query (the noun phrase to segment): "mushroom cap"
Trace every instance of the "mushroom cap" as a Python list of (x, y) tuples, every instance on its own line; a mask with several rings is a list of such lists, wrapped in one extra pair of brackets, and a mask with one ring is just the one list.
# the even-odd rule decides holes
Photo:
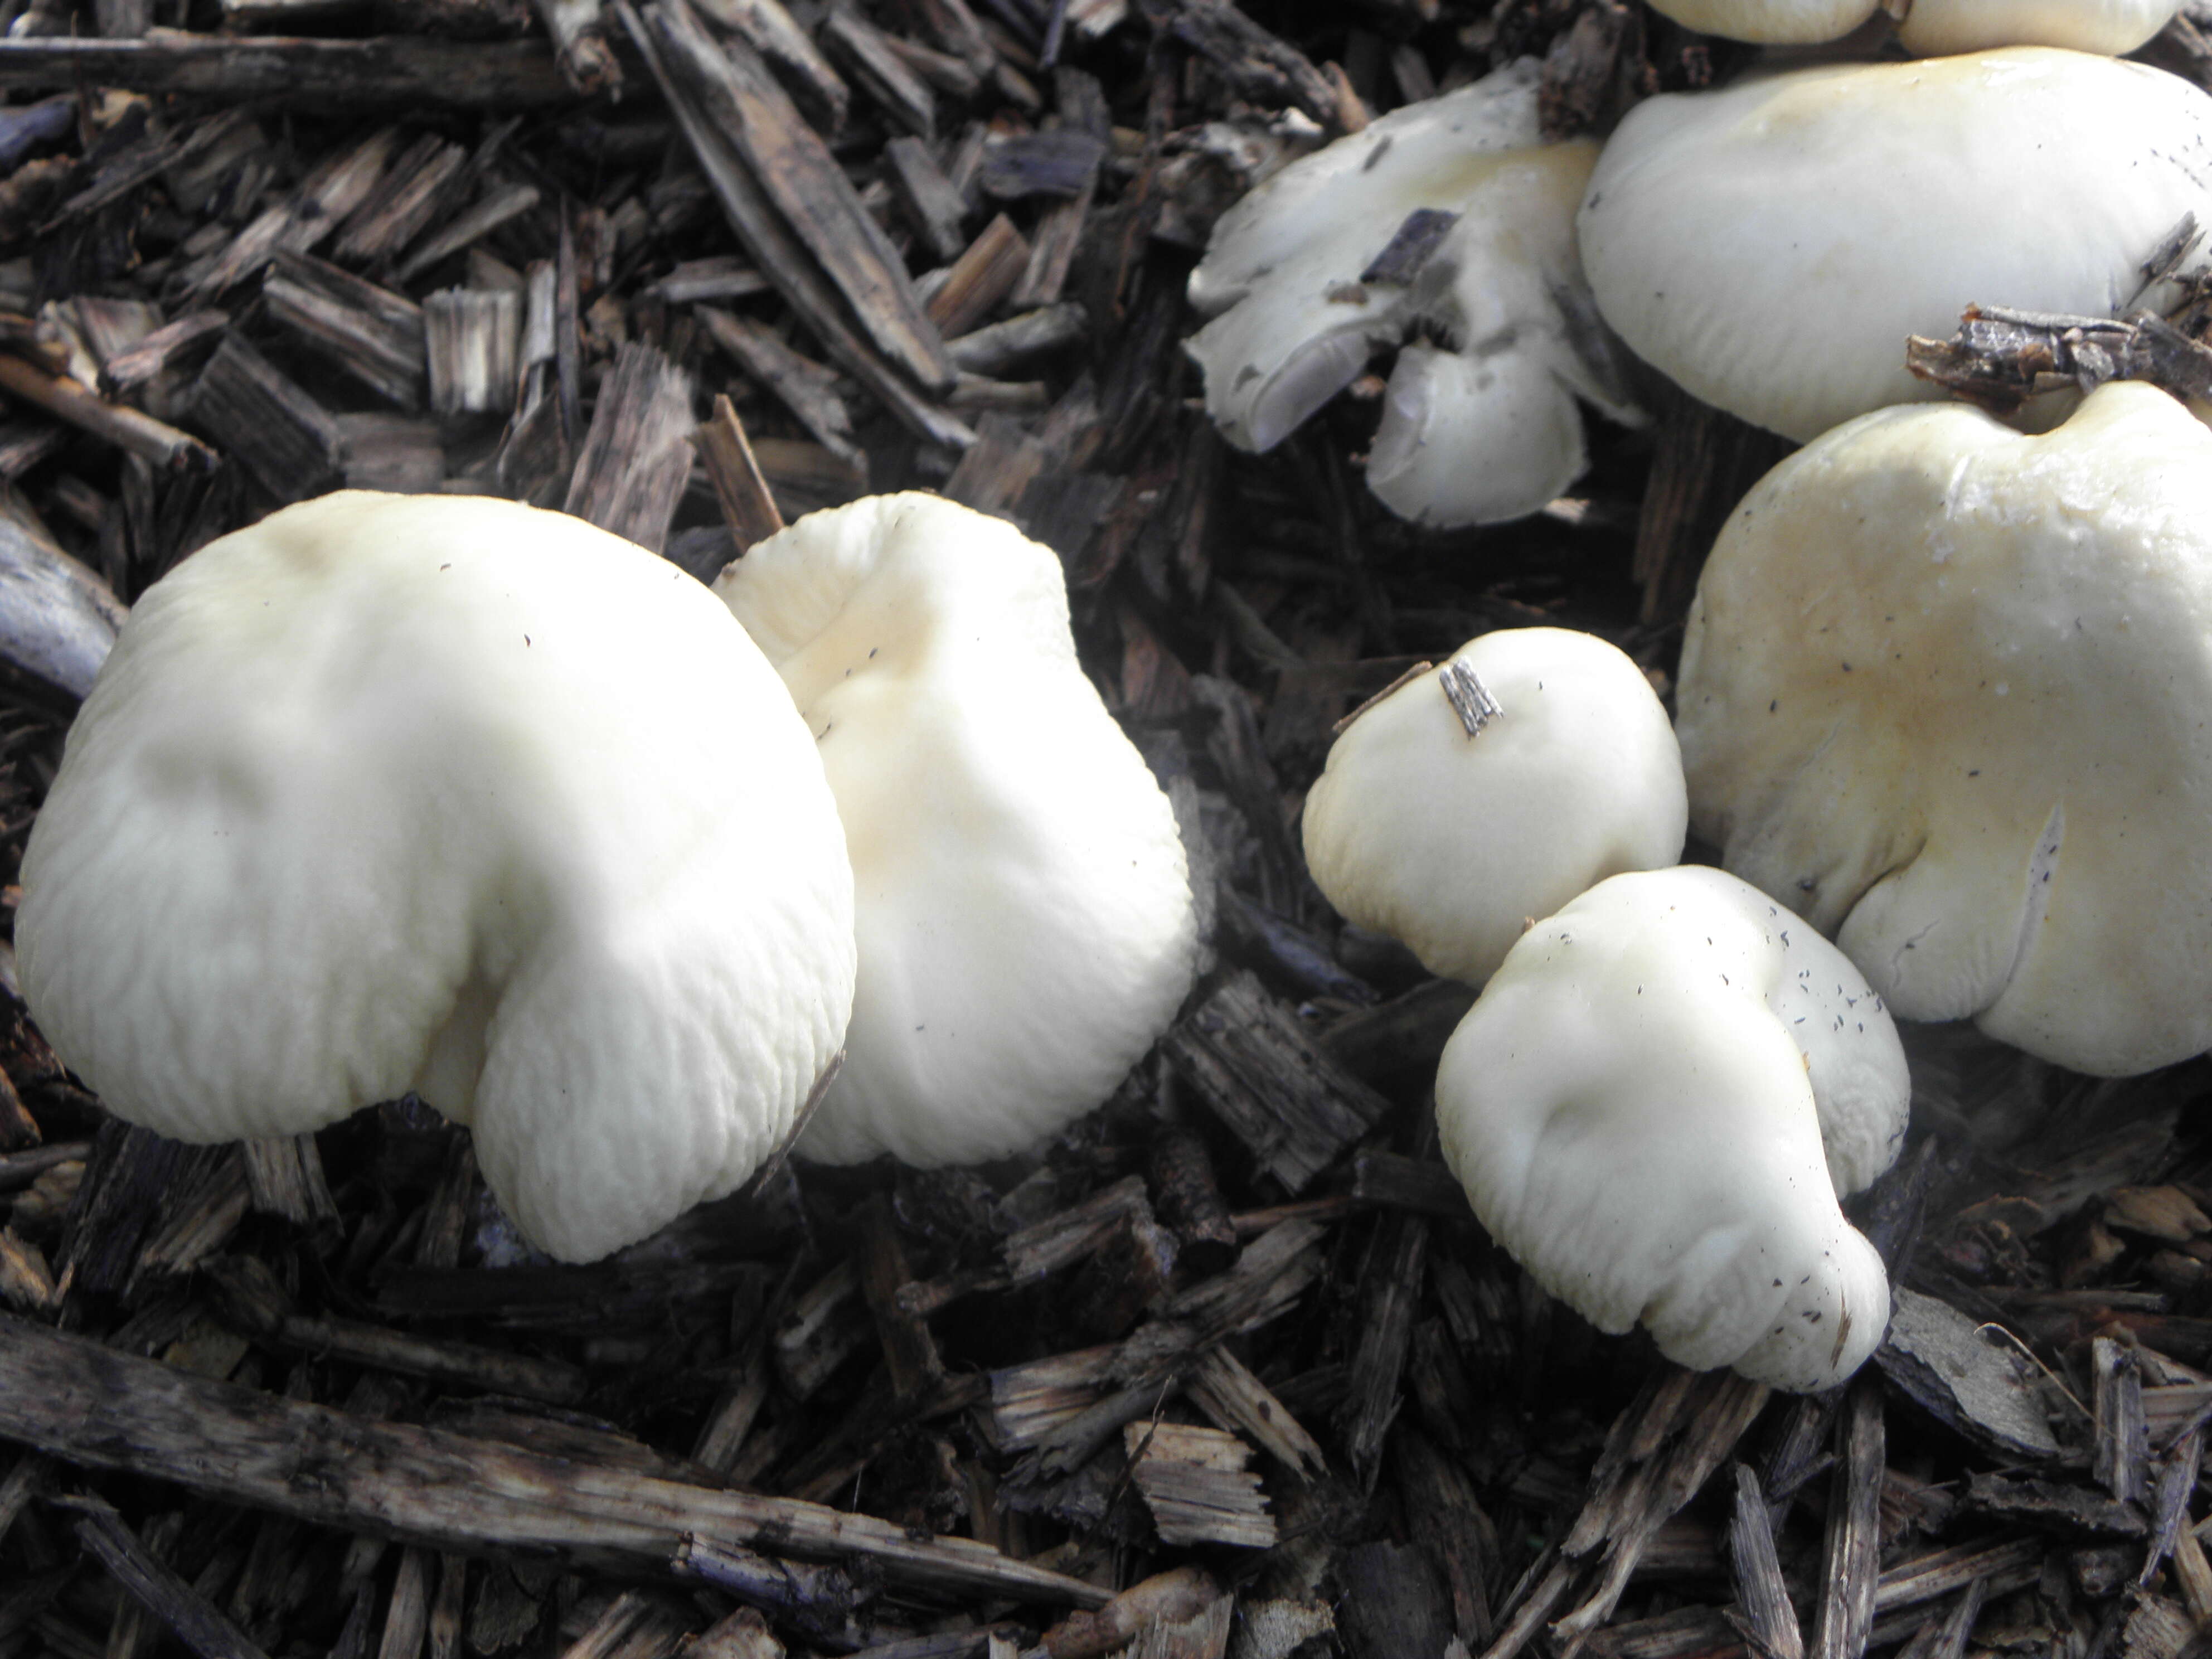
[(1108, 1096), (1173, 1018), (1196, 969), (1195, 921), (1183, 849), (1168, 799), (1078, 665), (1059, 559), (1005, 522), (923, 493), (866, 498), (805, 517), (726, 568), (714, 586), (782, 675), (817, 742), (847, 832), (855, 877), (860, 973), (844, 1066), (798, 1146), (821, 1162), (856, 1163), (885, 1151), (919, 1166), (978, 1161), (1016, 1152), (1054, 1132)]
[[(1268, 451), (1360, 374), (1370, 356), (1420, 329), (1448, 337), (1452, 349), (1410, 349), (1400, 357), (1369, 475), (1376, 494), (1402, 517), (1442, 526), (1498, 521), (1536, 511), (1579, 475), (1587, 463), (1577, 395), (1623, 420), (1637, 420), (1577, 266), (1571, 218), (1598, 152), (1589, 140), (1545, 145), (1539, 131), (1537, 61), (1524, 58), (1457, 92), (1406, 106), (1277, 173), (1221, 216), (1188, 290), (1194, 309), (1214, 319), (1187, 343), (1204, 373), (1208, 410), (1230, 441), (1251, 452)], [(1425, 209), (1458, 216), (1408, 282), (1361, 279), (1413, 213)]]
[(1717, 540), (1688, 622), (1677, 704), (1695, 825), (1733, 871), (1796, 905), (1843, 946), (1902, 1018), (1973, 1018), (1990, 1035), (2081, 1072), (2121, 1076), (2178, 1060), (2212, 1044), (2212, 434), (2161, 391), (2117, 382), (2095, 391), (2056, 432), (2027, 438), (1963, 405), (1887, 410), (1846, 425), (1782, 463), (1750, 492)]
[[(1479, 986), (1492, 974), (1532, 917), (1547, 916), (1606, 876), (1675, 863), (1683, 848), (1688, 810), (1679, 749), (1663, 707), (1640, 669), (1621, 651), (1594, 635), (1562, 629), (1528, 629), (1488, 633), (1359, 714), (1338, 738), (1304, 803), (1304, 838), (1309, 867), (1322, 891), (1348, 921), (1404, 941), (1431, 972)], [(1441, 678), (1453, 665), (1473, 671), (1504, 710), (1470, 735), (1444, 691)]]
[(1763, 894), (1716, 869), (1686, 866), (1616, 876), (1585, 893), (1517, 942), (1444, 1049), (1436, 1088), (1442, 1149), (1486, 1228), (1545, 1288), (1609, 1333), (1644, 1322), (1667, 1356), (1695, 1370), (1728, 1364), (1753, 1379), (1797, 1391), (1831, 1388), (1862, 1364), (1880, 1341), (1888, 1315), (1887, 1274), (1875, 1249), (1842, 1216), (1836, 1198), (1869, 1182), (1893, 1159), (1905, 1128), (1910, 1090), (1900, 1043), (1879, 999), (1833, 945)]
[(1718, 91), (1663, 95), (1640, 103), (1624, 118), (1595, 171), (1578, 218), (1582, 258), (1600, 311), (1628, 345), (1699, 398), (1801, 442), (1872, 409), (1942, 396), (1904, 368), (1907, 336), (1949, 337), (1969, 303), (2103, 316), (2127, 305), (2144, 283), (2142, 265), (2187, 213), (2212, 223), (2212, 97), (2178, 77), (2142, 64), (2037, 46), (1923, 61), (1822, 66), (1759, 75)]
[(2180, 0), (1911, 0), (1897, 31), (1906, 50), (1921, 56), (1959, 54), (2014, 45), (2036, 45), (2112, 56), (2134, 51), (2163, 29), (2180, 9)]
[(1691, 30), (1725, 39), (1774, 45), (1813, 45), (1838, 40), (1866, 22), (1879, 8), (1879, 0), (1653, 0), (1653, 9)]
[(850, 869), (818, 757), (778, 678), (708, 591), (670, 563), (576, 519), (489, 499), (398, 497), (349, 491), (291, 507), (198, 551), (141, 598), (84, 704), (25, 855), (16, 945), (26, 1000), (57, 1050), (122, 1117), (197, 1142), (304, 1133), (410, 1090), (472, 1129), (486, 1180), (524, 1233), (557, 1257), (586, 1261), (647, 1234), (693, 1203), (733, 1190), (785, 1138), (841, 1040), (854, 977)]

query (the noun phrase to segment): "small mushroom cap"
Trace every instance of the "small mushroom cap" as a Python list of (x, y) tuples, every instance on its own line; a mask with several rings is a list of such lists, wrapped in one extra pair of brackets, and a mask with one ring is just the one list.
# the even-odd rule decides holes
[(1952, 55), (2017, 45), (2037, 45), (2113, 56), (2134, 51), (2163, 29), (2180, 9), (2180, 0), (1911, 0), (1897, 31), (1905, 48), (1917, 56)]
[(784, 1139), (839, 1044), (854, 982), (850, 868), (817, 755), (779, 680), (708, 591), (671, 564), (576, 519), (488, 499), (392, 497), (349, 491), (295, 506), (198, 550), (141, 598), (82, 708), (25, 854), (16, 945), (26, 1000), (54, 1047), (118, 1114), (173, 1138), (200, 1142), (301, 1133), (410, 1090), (473, 1131), (486, 1180), (524, 1233), (557, 1257), (586, 1261), (649, 1233), (693, 1203), (733, 1190)]
[(1195, 921), (1183, 849), (1167, 799), (1077, 664), (1060, 561), (1005, 522), (923, 493), (872, 497), (806, 517), (750, 550), (716, 580), (719, 592), (783, 676), (818, 743), (849, 842), (856, 881), (860, 975), (844, 1066), (799, 1144), (802, 1154), (824, 1162), (854, 1163), (886, 1151), (920, 1166), (979, 1161), (1022, 1150), (1104, 1100), (1170, 1021), (1195, 972)]
[(2056, 432), (2027, 438), (1965, 406), (1887, 410), (1845, 426), (1782, 463), (1747, 495), (1717, 542), (1688, 623), (1677, 701), (1695, 825), (1735, 871), (1831, 932), (1902, 1018), (1973, 1018), (1990, 1034), (2075, 1070), (2120, 1076), (2174, 1062), (2212, 1044), (2212, 434), (2171, 397), (2141, 384), (2102, 386)]
[(2161, 70), (2075, 52), (2028, 47), (1917, 62), (1821, 66), (1756, 76), (1719, 91), (1653, 97), (1625, 117), (1594, 173), (1578, 220), (1582, 256), (1600, 312), (1629, 346), (1701, 399), (1801, 442), (1870, 410), (1941, 396), (1904, 368), (1907, 337), (1949, 337), (1969, 303), (2104, 316), (2129, 305), (2143, 284), (2142, 265), (2187, 213), (2212, 223), (2212, 96)]
[(1653, 0), (1653, 9), (1690, 29), (1723, 39), (1775, 45), (1812, 45), (1838, 40), (1865, 23), (1879, 8), (1879, 0)]
[[(1304, 838), (1309, 867), (1323, 893), (1346, 920), (1404, 941), (1431, 972), (1480, 986), (1497, 968), (1531, 918), (1547, 915), (1606, 876), (1674, 864), (1683, 847), (1688, 811), (1679, 748), (1662, 706), (1644, 674), (1625, 653), (1595, 635), (1553, 628), (1487, 633), (1462, 647), (1445, 665), (1415, 678), (1360, 714), (1337, 739), (1304, 803)], [(1504, 710), (1471, 736), (1444, 690), (1441, 676), (1455, 667), (1473, 672)]]
[(1445, 1048), (1436, 1087), (1442, 1150), (1486, 1229), (1547, 1290), (1609, 1333), (1643, 1322), (1667, 1356), (1695, 1370), (1723, 1365), (1777, 1387), (1809, 1392), (1840, 1382), (1875, 1350), (1887, 1322), (1887, 1277), (1876, 1251), (1842, 1216), (1836, 1198), (1869, 1182), (1893, 1159), (1905, 1128), (1910, 1085), (1894, 1026), (1856, 969), (1814, 930), (1747, 884), (1717, 870), (1686, 866), (1617, 876), (1593, 888), (1517, 942)]
[[(1214, 319), (1188, 343), (1204, 373), (1208, 410), (1232, 444), (1257, 453), (1271, 449), (1361, 373), (1370, 357), (1419, 328), (1448, 336), (1451, 349), (1409, 348), (1399, 360), (1369, 477), (1376, 495), (1401, 516), (1439, 526), (1498, 521), (1534, 512), (1579, 475), (1587, 463), (1577, 395), (1620, 419), (1636, 420), (1577, 265), (1571, 219), (1598, 151), (1588, 140), (1544, 145), (1537, 112), (1539, 64), (1525, 58), (1460, 91), (1402, 108), (1273, 175), (1222, 216), (1188, 287), (1193, 307)], [(1361, 278), (1418, 210), (1458, 216), (1407, 281)]]

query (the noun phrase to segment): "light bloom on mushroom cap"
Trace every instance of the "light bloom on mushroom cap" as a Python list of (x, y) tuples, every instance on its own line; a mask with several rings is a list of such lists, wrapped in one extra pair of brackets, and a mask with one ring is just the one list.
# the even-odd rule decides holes
[(1183, 850), (1167, 799), (1077, 664), (1060, 561), (1005, 522), (924, 493), (871, 497), (804, 518), (724, 569), (714, 586), (782, 674), (817, 741), (846, 830), (856, 879), (860, 975), (844, 1066), (799, 1145), (805, 1157), (854, 1163), (884, 1152), (922, 1166), (981, 1160), (1018, 1151), (1057, 1130), (1108, 1096), (1170, 1021), (1195, 972), (1195, 923)]
[(1906, 50), (1921, 56), (1958, 54), (2014, 45), (2039, 45), (2115, 56), (2134, 51), (2165, 27), (2180, 9), (2180, 0), (1911, 0), (1897, 32)]
[(1668, 1357), (1694, 1370), (1725, 1365), (1774, 1387), (1808, 1391), (1833, 1387), (1878, 1346), (1889, 1312), (1886, 1272), (1874, 1247), (1844, 1218), (1836, 1200), (1872, 1181), (1894, 1158), (1905, 1127), (1910, 1091), (1901, 1046), (1878, 997), (1819, 933), (1745, 884), (1715, 869), (1688, 866), (1617, 876), (1595, 887), (1518, 942), (1444, 1049), (1436, 1089), (1442, 1150), (1486, 1229), (1547, 1290), (1608, 1333), (1643, 1322)]
[(1812, 45), (1838, 40), (1869, 20), (1879, 8), (1879, 0), (1652, 0), (1654, 9), (1696, 32), (1730, 40), (1777, 45)]
[[(1644, 674), (1625, 653), (1595, 635), (1553, 628), (1488, 633), (1361, 713), (1337, 739), (1304, 803), (1304, 836), (1308, 866), (1322, 892), (1346, 920), (1404, 941), (1431, 972), (1480, 986), (1496, 969), (1531, 918), (1547, 915), (1607, 876), (1674, 864), (1683, 848), (1688, 809), (1678, 746), (1663, 708)], [(1456, 668), (1473, 672), (1504, 710), (1470, 735), (1444, 690), (1440, 676)]]
[(1908, 335), (1948, 338), (1969, 303), (2104, 316), (2130, 303), (2142, 283), (2142, 266), (2186, 213), (2212, 223), (2212, 96), (2161, 70), (2081, 53), (2030, 47), (1916, 62), (1823, 66), (1754, 76), (1722, 90), (1650, 98), (1625, 117), (1595, 171), (1578, 220), (1582, 256), (1600, 311), (1630, 346), (1701, 399), (1801, 442), (1870, 410), (1941, 396), (1903, 366)]
[[(1255, 453), (1271, 449), (1361, 373), (1370, 356), (1421, 329), (1447, 336), (1449, 350), (1416, 343), (1400, 355), (1369, 465), (1370, 488), (1401, 516), (1442, 526), (1497, 521), (1534, 513), (1578, 476), (1587, 464), (1577, 395), (1622, 420), (1639, 420), (1619, 382), (1576, 261), (1571, 217), (1598, 151), (1589, 140), (1544, 145), (1539, 131), (1537, 61), (1524, 58), (1462, 90), (1401, 108), (1273, 175), (1222, 216), (1188, 287), (1194, 308), (1214, 319), (1188, 343), (1204, 372), (1208, 410), (1231, 442)], [(1459, 216), (1409, 283), (1359, 280), (1418, 209)]]
[(2212, 1046), (2212, 434), (2161, 391), (2120, 382), (2100, 388), (2055, 433), (2027, 438), (1965, 406), (1888, 410), (1845, 426), (1782, 463), (1747, 495), (1715, 546), (1690, 617), (1681, 665), (1679, 723), (1696, 825), (1734, 870), (1831, 931), (1902, 1018), (1972, 1018), (1990, 1034), (2075, 1070), (2121, 1076), (2177, 1060)]
[(836, 1053), (854, 984), (851, 875), (819, 759), (780, 681), (710, 593), (672, 564), (576, 519), (491, 500), (345, 493), (294, 506), (196, 552), (140, 599), (82, 708), (25, 855), (16, 943), (26, 1000), (58, 1051), (120, 1115), (179, 1139), (208, 1141), (304, 1133), (410, 1090), (473, 1131), (485, 1178), (523, 1232), (557, 1257), (586, 1261), (647, 1234), (693, 1203), (733, 1190), (790, 1133), (800, 1105)]

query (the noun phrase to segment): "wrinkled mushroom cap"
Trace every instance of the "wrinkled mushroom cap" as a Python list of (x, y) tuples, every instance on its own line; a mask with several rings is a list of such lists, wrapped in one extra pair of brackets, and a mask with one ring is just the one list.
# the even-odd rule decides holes
[(1878, 0), (1653, 0), (1653, 9), (1692, 30), (1726, 39), (1773, 45), (1812, 45), (1838, 40), (1867, 21), (1878, 9)]
[(717, 592), (782, 674), (817, 741), (847, 831), (856, 881), (860, 974), (844, 1066), (799, 1145), (804, 1156), (844, 1164), (888, 1152), (921, 1166), (982, 1160), (1025, 1148), (1103, 1101), (1170, 1022), (1195, 971), (1195, 924), (1182, 847), (1167, 799), (1077, 664), (1059, 559), (1006, 523), (930, 495), (875, 496), (808, 516), (751, 549), (716, 579)]
[(1594, 173), (1578, 220), (1583, 261), (1600, 311), (1630, 347), (1703, 400), (1801, 442), (1870, 410), (1941, 395), (1904, 368), (1907, 337), (1949, 337), (1969, 303), (2101, 316), (2129, 305), (2144, 282), (2141, 267), (2187, 213), (2212, 223), (2212, 96), (2160, 70), (2075, 52), (2022, 48), (1917, 62), (1823, 66), (1754, 76), (1723, 90), (1650, 98), (1625, 117)]
[(1906, 50), (1921, 56), (1957, 54), (2017, 45), (2037, 45), (2115, 56), (2134, 51), (2160, 32), (2180, 9), (2180, 0), (1911, 0), (1897, 31)]
[(1879, 1255), (1842, 1215), (1836, 1199), (1869, 1182), (1893, 1160), (1905, 1130), (1910, 1090), (1895, 1028), (1856, 969), (1814, 930), (1747, 884), (1717, 870), (1687, 866), (1613, 877), (1583, 895), (1518, 942), (1445, 1048), (1436, 1087), (1442, 1150), (1486, 1229), (1545, 1288), (1609, 1333), (1644, 1323), (1668, 1357), (1695, 1370), (1725, 1365), (1777, 1388), (1815, 1391), (1840, 1382), (1874, 1351), (1887, 1322), (1887, 1284)]
[(1974, 1018), (1990, 1034), (2078, 1071), (2118, 1075), (2148, 1070), (2212, 1047), (2212, 434), (2160, 391), (2118, 382), (2097, 390), (2057, 431), (2027, 438), (1965, 406), (1884, 410), (1841, 428), (1785, 461), (1751, 491), (1717, 541), (1688, 623), (1679, 693), (1680, 728), (1696, 826), (1735, 871), (1832, 932), (1902, 1018)]
[[(1404, 941), (1431, 972), (1479, 986), (1494, 971), (1530, 919), (1547, 915), (1606, 876), (1675, 863), (1682, 850), (1688, 813), (1679, 750), (1664, 710), (1643, 672), (1620, 650), (1594, 635), (1559, 629), (1528, 629), (1487, 633), (1361, 713), (1337, 739), (1304, 805), (1304, 847), (1316, 884), (1346, 919)], [(1473, 672), (1504, 710), (1470, 736), (1440, 678), (1455, 666)]]
[[(1538, 64), (1526, 58), (1450, 94), (1409, 106), (1282, 170), (1223, 215), (1188, 287), (1194, 308), (1214, 319), (1188, 343), (1204, 372), (1208, 410), (1232, 444), (1257, 453), (1271, 449), (1361, 373), (1370, 356), (1421, 329), (1445, 338), (1449, 349), (1410, 345), (1395, 371), (1368, 469), (1370, 489), (1402, 517), (1440, 526), (1498, 521), (1534, 512), (1579, 475), (1586, 463), (1577, 394), (1620, 419), (1634, 419), (1577, 266), (1571, 219), (1598, 151), (1588, 140), (1544, 145), (1538, 124)], [(1413, 212), (1425, 209), (1459, 216), (1407, 282), (1361, 279)]]
[(558, 1257), (586, 1261), (646, 1235), (691, 1204), (734, 1189), (783, 1139), (837, 1048), (852, 992), (851, 876), (818, 757), (781, 683), (709, 592), (672, 565), (575, 519), (489, 499), (402, 498), (350, 491), (292, 507), (198, 551), (139, 600), (82, 709), (25, 855), (16, 943), (26, 1000), (55, 1048), (118, 1115), (181, 1140), (301, 1133), (410, 1090), (473, 1131), (486, 1180), (525, 1234)]

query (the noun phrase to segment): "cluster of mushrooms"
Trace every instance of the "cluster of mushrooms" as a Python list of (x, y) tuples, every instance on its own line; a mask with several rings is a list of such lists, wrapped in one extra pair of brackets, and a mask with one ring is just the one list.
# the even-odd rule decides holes
[[(1444, 1052), (1435, 1090), (1443, 1148), (1484, 1224), (1543, 1286), (1608, 1331), (1644, 1324), (1670, 1358), (1799, 1390), (1832, 1387), (1874, 1352), (1889, 1315), (1883, 1263), (1838, 1206), (1893, 1161), (1908, 1121), (1910, 1084), (1893, 1019), (1965, 1019), (2042, 1059), (2102, 1076), (2143, 1072), (2212, 1048), (2212, 429), (2176, 397), (2120, 381), (2034, 399), (2013, 426), (1937, 396), (1904, 368), (1907, 337), (1945, 334), (1971, 303), (2118, 316), (2205, 264), (2189, 225), (2212, 223), (2212, 96), (2159, 70), (2113, 59), (2162, 27), (2175, 5), (1911, 0), (1899, 22), (1863, 1), (1654, 0), (1693, 28), (1796, 46), (1875, 31), (1881, 61), (1775, 60), (1727, 88), (1644, 101), (1606, 143), (1540, 143), (1533, 61), (1403, 111), (1282, 170), (1224, 216), (1191, 286), (1209, 409), (1233, 443), (1265, 449), (1402, 340), (1369, 464), (1370, 487), (1396, 513), (1440, 526), (1507, 520), (1540, 508), (1584, 466), (1577, 398), (1623, 419), (1638, 359), (1710, 403), (1806, 445), (1756, 485), (1719, 536), (1687, 621), (1674, 725), (1632, 662), (1594, 637), (1543, 629), (1484, 635), (1362, 712), (1342, 733), (1304, 808), (1308, 863), (1333, 904), (1481, 994)], [(1679, 866), (1687, 829), (1718, 849), (1724, 869)]]
[[(1440, 526), (1525, 515), (1583, 469), (1580, 400), (1633, 422), (1635, 358), (1805, 447), (1753, 489), (1714, 548), (1687, 629), (1673, 726), (1648, 680), (1612, 645), (1554, 629), (1488, 634), (1365, 709), (1343, 732), (1304, 807), (1310, 867), (1333, 904), (1480, 992), (1437, 1078), (1442, 1146), (1484, 1224), (1544, 1286), (1608, 1331), (1644, 1323), (1669, 1357), (1800, 1390), (1832, 1386), (1872, 1352), (1888, 1322), (1883, 1263), (1838, 1208), (1896, 1157), (1911, 1091), (1893, 1018), (1961, 1019), (2062, 1065), (2120, 1076), (2212, 1048), (2212, 431), (2166, 392), (2124, 383), (2028, 407), (2021, 431), (1964, 407), (1920, 405), (1901, 348), (1980, 300), (2064, 313), (2116, 313), (2201, 254), (2144, 269), (2179, 220), (2212, 222), (2212, 98), (2160, 71), (2096, 55), (2140, 45), (2174, 6), (1912, 0), (1897, 38), (1939, 58), (1769, 67), (1725, 89), (1647, 100), (1607, 143), (1540, 143), (1533, 62), (1394, 114), (1278, 173), (1225, 216), (1191, 285), (1209, 406), (1234, 442), (1264, 450), (1398, 344), (1369, 479), (1395, 511)], [(1176, 1014), (1198, 951), (1185, 856), (1167, 800), (1077, 665), (1058, 561), (1006, 525), (923, 495), (875, 497), (800, 521), (702, 586), (673, 566), (575, 520), (499, 501), (345, 494), (287, 509), (197, 553), (141, 600), (83, 707), (25, 858), (16, 942), (26, 1000), (58, 1052), (123, 1116), (186, 1140), (300, 1133), (409, 1091), (471, 1128), (488, 1184), (528, 1237), (559, 1258), (592, 1260), (738, 1186), (781, 1146), (829, 1161), (975, 1162), (1023, 1148), (1103, 1099)], [(1705, 30), (1802, 43), (1865, 25), (1872, 1), (1670, 0), (1661, 8)], [(1725, 870), (1680, 865), (1691, 828), (1720, 849)]]
[(15, 939), (24, 998), (54, 1048), (121, 1117), (191, 1142), (299, 1134), (410, 1091), (471, 1131), (486, 1182), (526, 1237), (559, 1259), (589, 1261), (648, 1235), (693, 1204), (733, 1191), (795, 1134), (805, 1156), (848, 1163), (888, 1152), (920, 1164), (982, 1160), (1024, 1148), (1103, 1100), (1170, 1021), (1195, 972), (1195, 922), (1183, 851), (1169, 801), (1077, 664), (1059, 560), (1008, 525), (927, 495), (879, 495), (808, 518), (751, 550), (708, 589), (673, 564), (579, 520), (497, 500), (340, 493), (288, 508), (196, 552), (141, 598), (82, 708), (24, 858)]

